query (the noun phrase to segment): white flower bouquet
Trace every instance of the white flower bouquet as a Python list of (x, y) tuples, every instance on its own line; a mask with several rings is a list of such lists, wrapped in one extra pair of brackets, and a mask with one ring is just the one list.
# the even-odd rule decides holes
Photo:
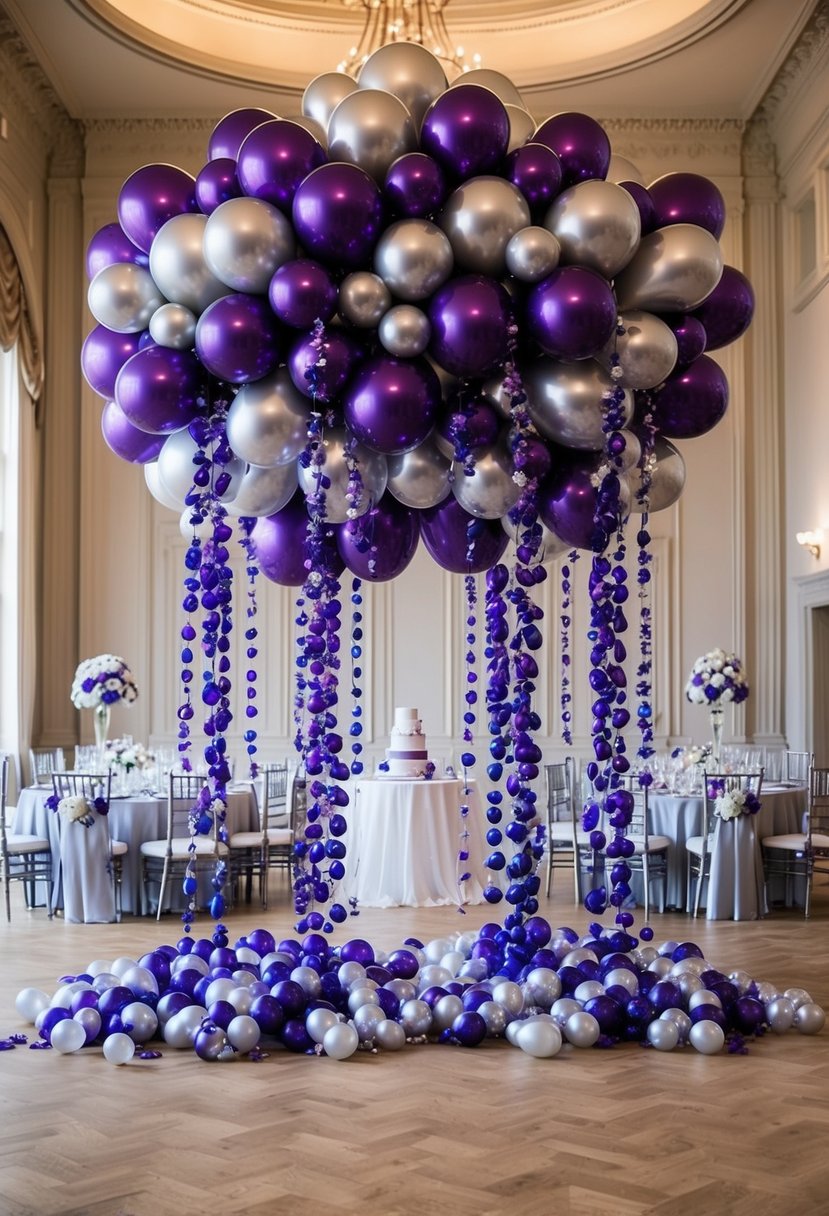
[(89, 826), (93, 820), (93, 809), (85, 798), (81, 796), (69, 796), (60, 800), (57, 807), (58, 813), (68, 822), (79, 822), (85, 826)]
[(751, 791), (743, 789), (735, 789), (719, 792), (715, 800), (714, 813), (724, 821), (734, 820), (743, 815), (755, 814), (760, 810), (761, 804), (756, 795)]
[(693, 665), (685, 690), (686, 698), (692, 703), (712, 706), (728, 702), (740, 703), (746, 699), (749, 693), (749, 687), (739, 657), (720, 648), (716, 648), (699, 658)]
[(81, 662), (76, 670), (70, 695), (73, 703), (79, 709), (94, 709), (102, 705), (111, 705), (120, 700), (130, 705), (137, 699), (138, 692), (134, 677), (123, 658), (108, 653)]
[(154, 763), (154, 755), (146, 750), (143, 744), (121, 739), (117, 739), (108, 743), (104, 756), (104, 764), (111, 769), (123, 769), (128, 773), (135, 769), (142, 770), (148, 767)]

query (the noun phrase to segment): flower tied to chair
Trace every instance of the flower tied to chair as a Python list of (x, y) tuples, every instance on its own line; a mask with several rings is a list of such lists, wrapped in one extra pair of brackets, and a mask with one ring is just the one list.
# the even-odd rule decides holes
[(105, 815), (108, 809), (106, 799), (99, 797), (90, 800), (80, 795), (67, 796), (57, 801), (54, 795), (47, 802), (51, 809), (59, 814), (69, 823), (77, 822), (87, 828), (92, 826), (95, 820), (95, 815)]
[(744, 789), (724, 790), (722, 782), (710, 782), (709, 787), (709, 796), (715, 796), (714, 813), (721, 819), (725, 821), (736, 819), (743, 815), (752, 815), (757, 814), (761, 806), (760, 800), (752, 790)]

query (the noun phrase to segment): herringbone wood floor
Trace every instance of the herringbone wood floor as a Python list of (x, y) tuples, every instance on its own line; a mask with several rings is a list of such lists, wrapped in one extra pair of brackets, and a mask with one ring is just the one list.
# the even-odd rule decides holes
[[(359, 1054), (346, 1063), (290, 1055), (277, 1048), (261, 1063), (204, 1064), (193, 1055), (166, 1049), (163, 1059), (114, 1069), (96, 1048), (71, 1057), (21, 1048), (0, 1054), (0, 1216), (188, 1216), (192, 1213), (311, 1216), (545, 1216), (782, 1216), (829, 1212), (829, 1028), (819, 1037), (767, 1036), (743, 1056), (703, 1057), (688, 1049), (664, 1055), (632, 1044), (608, 1051), (564, 1049), (554, 1060), (537, 1061), (501, 1041), (472, 1050), (418, 1045), (387, 1057)], [(178, 921), (129, 920), (118, 926), (73, 926), (24, 910), (17, 891), (11, 927), (0, 925), (0, 1037), (24, 1029), (13, 1005), (17, 990), (31, 984), (52, 991), (58, 978), (96, 958), (131, 957), (179, 936)], [(829, 1005), (829, 890), (819, 889), (811, 922), (786, 911), (758, 923), (707, 923), (676, 915), (653, 918), (658, 939), (697, 940), (714, 963), (727, 970), (738, 965), (783, 987), (804, 985), (821, 1004)], [(388, 950), (410, 934), (426, 939), (483, 923), (487, 911), (476, 908), (463, 918), (453, 909), (366, 910), (347, 928)], [(238, 910), (228, 918), (233, 935), (263, 923), (279, 937), (290, 933), (291, 919), (283, 882), (267, 915)], [(553, 922), (583, 929), (587, 917), (573, 907), (563, 892), (544, 909)]]

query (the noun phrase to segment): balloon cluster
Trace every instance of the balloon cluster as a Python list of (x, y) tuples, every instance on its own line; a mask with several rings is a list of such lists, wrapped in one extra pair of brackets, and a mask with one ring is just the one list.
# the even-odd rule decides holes
[(257, 928), (230, 947), (224, 926), (218, 926), (212, 940), (184, 938), (176, 946), (162, 945), (137, 959), (95, 960), (79, 975), (65, 977), (54, 995), (29, 987), (17, 994), (16, 1009), (57, 1052), (71, 1053), (98, 1042), (112, 1064), (125, 1064), (137, 1050), (156, 1056), (149, 1042), (163, 1039), (172, 1048), (191, 1049), (208, 1062), (259, 1053), (262, 1045), (283, 1045), (288, 1051), (346, 1059), (358, 1050), (398, 1051), (409, 1042), (435, 1041), (473, 1047), (487, 1039), (503, 1037), (529, 1055), (544, 1059), (557, 1055), (565, 1043), (579, 1049), (633, 1040), (666, 1052), (687, 1043), (703, 1054), (743, 1049), (743, 1037), (795, 1029), (809, 1036), (822, 1030), (826, 1015), (803, 988), (784, 990), (735, 969), (727, 975), (712, 966), (695, 943), (664, 942), (657, 948), (620, 931), (595, 925), (584, 938), (568, 927), (553, 929), (544, 918), (529, 918), (518, 937), (493, 923), (474, 931), (422, 943), (412, 939), (386, 954), (359, 938), (334, 947), (318, 933), (277, 942), (268, 930)]

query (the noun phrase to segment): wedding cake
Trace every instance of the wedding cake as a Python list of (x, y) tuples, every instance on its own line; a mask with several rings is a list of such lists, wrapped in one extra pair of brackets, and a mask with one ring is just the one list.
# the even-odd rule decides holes
[(386, 751), (386, 776), (412, 779), (424, 776), (428, 759), (427, 747), (417, 709), (411, 708), (396, 708), (390, 735), (390, 746)]

